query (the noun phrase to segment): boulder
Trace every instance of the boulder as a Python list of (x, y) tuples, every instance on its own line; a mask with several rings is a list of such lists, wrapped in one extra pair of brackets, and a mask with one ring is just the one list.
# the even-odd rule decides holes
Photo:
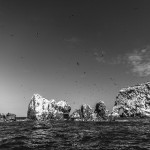
[(16, 121), (16, 115), (11, 113), (7, 113), (5, 117), (6, 121)]
[(112, 113), (115, 114), (117, 113), (120, 117), (133, 117), (137, 116), (142, 117), (150, 117), (150, 82), (145, 83), (140, 84), (130, 87), (124, 88), (120, 90), (118, 96), (116, 98), (115, 105), (114, 105)]
[(53, 99), (49, 100), (44, 98), (38, 94), (34, 94), (33, 97), (32, 97), (28, 107), (27, 116), (28, 119), (39, 120), (49, 120), (53, 119), (58, 120), (64, 119), (64, 115), (69, 114), (71, 109), (70, 105), (68, 105), (66, 101), (61, 101), (57, 102)]

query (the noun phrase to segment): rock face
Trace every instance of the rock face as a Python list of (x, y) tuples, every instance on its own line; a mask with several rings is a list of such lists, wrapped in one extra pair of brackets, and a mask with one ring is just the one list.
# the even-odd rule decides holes
[(60, 101), (56, 103), (57, 102), (53, 99), (49, 100), (44, 98), (38, 94), (34, 94), (29, 104), (27, 114), (27, 118), (35, 120), (42, 120), (53, 119), (57, 120), (64, 119), (64, 116), (66, 116), (66, 114), (69, 114), (71, 109), (70, 105), (68, 105), (66, 101)]
[(121, 89), (117, 97), (116, 98), (115, 104), (113, 108), (112, 115), (121, 116), (121, 117), (126, 116), (126, 117), (131, 116), (131, 117), (138, 116), (143, 117), (145, 116), (150, 117), (150, 82), (147, 82), (142, 84), (130, 87)]
[(107, 118), (107, 114), (106, 105), (105, 107), (104, 102), (101, 101), (97, 103), (95, 107), (95, 110), (94, 110), (90, 107), (91, 106), (86, 104), (82, 105), (81, 104), (81, 108), (77, 110), (74, 111), (70, 117), (71, 118), (74, 120), (81, 121), (95, 121), (106, 120)]

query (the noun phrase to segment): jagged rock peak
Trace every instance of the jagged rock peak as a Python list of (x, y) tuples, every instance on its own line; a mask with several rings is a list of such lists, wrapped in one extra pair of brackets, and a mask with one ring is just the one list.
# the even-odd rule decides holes
[(32, 98), (31, 99), (31, 100), (35, 100), (38, 101), (39, 100), (40, 102), (41, 99), (46, 100), (53, 102), (55, 101), (56, 102), (54, 99), (49, 100), (45, 98), (39, 94), (33, 94)]
[(32, 98), (34, 98), (39, 99), (43, 97), (39, 94), (33, 94)]
[(62, 100), (58, 102), (57, 101), (57, 106), (60, 106), (65, 107), (65, 106), (67, 102), (64, 100), (65, 101)]

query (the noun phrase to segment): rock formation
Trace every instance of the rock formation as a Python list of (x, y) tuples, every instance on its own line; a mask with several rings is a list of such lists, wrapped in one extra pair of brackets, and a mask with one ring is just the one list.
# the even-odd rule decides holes
[(117, 97), (116, 98), (115, 104), (113, 108), (112, 115), (116, 116), (127, 117), (132, 117), (137, 116), (142, 117), (147, 116), (145, 117), (150, 117), (150, 82), (146, 82), (148, 83), (145, 83), (130, 87), (121, 89)]
[(79, 121), (95, 121), (106, 120), (107, 118), (107, 113), (108, 111), (106, 110), (106, 106), (105, 106), (103, 101), (101, 101), (97, 103), (95, 107), (95, 110), (94, 110), (90, 107), (91, 106), (86, 104), (82, 105), (81, 105), (80, 109), (75, 110), (70, 117), (71, 119)]
[(29, 104), (27, 114), (27, 118), (35, 120), (42, 120), (53, 119), (57, 120), (64, 119), (64, 115), (69, 114), (71, 109), (70, 105), (68, 105), (66, 101), (61, 101), (57, 102), (53, 99), (49, 100), (44, 98), (38, 94), (34, 94)]
[(16, 121), (16, 115), (11, 113), (7, 113), (6, 115), (2, 113), (1, 115), (0, 113), (0, 122), (9, 121)]
[(93, 119), (94, 112), (92, 108), (91, 109), (90, 105), (85, 104), (81, 106), (81, 118), (85, 121), (92, 121)]
[(101, 102), (96, 103), (95, 109), (95, 113), (96, 113), (98, 118), (102, 118), (102, 119), (106, 120), (108, 116), (108, 110), (107, 110), (105, 105), (103, 101), (99, 101)]
[(77, 109), (70, 115), (70, 119), (76, 121), (82, 121), (82, 114), (81, 109)]
[(0, 122), (6, 121), (6, 118), (4, 114), (2, 114), (4, 113), (0, 114)]
[(7, 113), (5, 117), (6, 121), (16, 121), (16, 115), (11, 113)]
[(95, 115), (94, 110), (89, 106), (91, 105), (84, 104), (82, 105), (81, 105), (80, 109), (75, 110), (71, 115), (70, 117), (72, 120), (81, 121), (94, 121), (96, 118), (96, 113)]

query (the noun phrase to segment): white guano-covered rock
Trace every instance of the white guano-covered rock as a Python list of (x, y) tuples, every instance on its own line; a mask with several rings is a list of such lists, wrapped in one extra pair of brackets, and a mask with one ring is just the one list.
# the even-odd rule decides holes
[(115, 105), (114, 105), (112, 113), (116, 114), (116, 113), (120, 116), (129, 117), (133, 117), (137, 116), (142, 117), (147, 116), (145, 117), (150, 117), (150, 82), (146, 82), (148, 83), (143, 83), (135, 86), (124, 88), (120, 90), (118, 96), (116, 98)]
[(32, 97), (28, 107), (27, 116), (30, 119), (38, 120), (57, 119), (55, 120), (63, 119), (64, 113), (68, 113), (69, 114), (71, 109), (70, 105), (68, 105), (66, 101), (59, 101), (58, 103), (53, 99), (49, 100), (44, 98), (38, 94), (34, 94), (33, 97)]

